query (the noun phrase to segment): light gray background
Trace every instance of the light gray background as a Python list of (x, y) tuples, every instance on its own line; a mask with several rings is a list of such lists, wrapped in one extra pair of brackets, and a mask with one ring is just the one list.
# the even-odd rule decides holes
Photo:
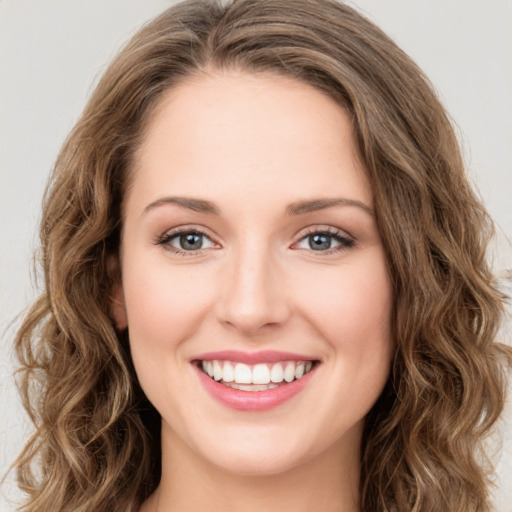
[[(0, 0), (0, 387), (0, 474), (4, 473), (20, 449), (29, 429), (13, 384), (12, 336), (16, 323), (9, 325), (16, 315), (28, 305), (35, 295), (30, 273), (31, 255), (37, 244), (36, 231), (43, 188), (61, 143), (77, 119), (94, 84), (116, 51), (140, 25), (172, 3), (168, 0)], [(502, 278), (512, 267), (512, 224), (512, 0), (355, 0), (354, 4), (392, 36), (418, 63), (428, 74), (458, 126), (469, 170), (488, 208), (499, 225), (495, 269)], [(501, 435), (505, 446), (497, 456), (497, 473), (501, 483), (496, 494), (497, 511), (512, 512), (512, 409), (510, 403)], [(13, 477), (8, 477), (0, 495), (0, 512), (7, 512), (16, 509), (7, 499), (17, 497)]]

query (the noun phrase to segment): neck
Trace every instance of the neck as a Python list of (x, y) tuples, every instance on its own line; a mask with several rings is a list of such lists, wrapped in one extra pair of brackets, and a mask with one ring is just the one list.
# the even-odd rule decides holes
[(264, 510), (293, 510), (299, 512), (318, 510), (329, 512), (358, 512), (358, 492), (360, 465), (360, 432), (355, 432), (351, 439), (342, 440), (339, 444), (305, 462), (278, 474), (264, 475), (243, 475), (225, 470), (200, 457), (177, 438), (169, 428), (164, 426), (162, 433), (162, 477), (159, 487), (142, 508), (140, 512), (195, 512), (199, 510), (213, 510), (254, 512)]

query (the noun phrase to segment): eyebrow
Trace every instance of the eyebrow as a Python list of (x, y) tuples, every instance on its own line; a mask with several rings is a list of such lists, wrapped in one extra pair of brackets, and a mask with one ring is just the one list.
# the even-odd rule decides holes
[(298, 215), (316, 211), (337, 206), (352, 206), (360, 208), (370, 215), (374, 215), (374, 210), (359, 200), (344, 198), (320, 198), (318, 199), (298, 201), (287, 206), (286, 211), (286, 215)]
[[(316, 198), (318, 199), (296, 201), (290, 204), (286, 207), (285, 214), (289, 216), (294, 216), (317, 211), (337, 206), (347, 206), (358, 207), (373, 217), (375, 213), (372, 208), (358, 200), (343, 198)], [(216, 215), (220, 215), (221, 211), (215, 204), (207, 200), (187, 197), (163, 197), (151, 203), (144, 209), (144, 213), (163, 205), (172, 204), (197, 212)]]
[(144, 214), (157, 207), (168, 204), (175, 204), (184, 208), (192, 210), (197, 212), (218, 215), (220, 215), (220, 209), (211, 202), (206, 200), (184, 197), (164, 197), (149, 204), (144, 210)]

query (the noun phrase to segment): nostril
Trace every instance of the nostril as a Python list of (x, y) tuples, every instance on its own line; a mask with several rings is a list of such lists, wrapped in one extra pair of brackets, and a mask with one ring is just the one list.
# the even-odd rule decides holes
[(217, 306), (217, 318), (224, 326), (237, 331), (251, 337), (268, 331), (282, 325), (288, 319), (290, 312), (288, 302), (281, 285), (281, 279), (262, 264), (258, 263), (254, 265), (246, 265), (243, 275), (235, 276), (225, 283), (224, 295), (219, 300)]

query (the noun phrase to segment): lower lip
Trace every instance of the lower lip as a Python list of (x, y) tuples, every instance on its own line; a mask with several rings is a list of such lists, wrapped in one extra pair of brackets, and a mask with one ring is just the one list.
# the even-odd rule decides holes
[(219, 402), (226, 406), (236, 410), (245, 411), (263, 411), (272, 409), (284, 403), (296, 395), (307, 385), (316, 369), (316, 365), (305, 376), (301, 378), (275, 388), (263, 391), (247, 391), (235, 389), (225, 386), (214, 380), (204, 373), (198, 366), (194, 365), (202, 383), (211, 396)]

